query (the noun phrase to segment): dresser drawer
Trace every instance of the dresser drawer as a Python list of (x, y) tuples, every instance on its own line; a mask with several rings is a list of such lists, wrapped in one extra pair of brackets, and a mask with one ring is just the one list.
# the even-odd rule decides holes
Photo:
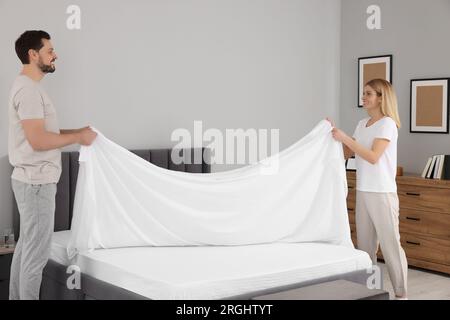
[(348, 208), (349, 222), (351, 224), (356, 224), (355, 213), (354, 209), (352, 209)]
[(450, 215), (432, 212), (426, 212), (412, 209), (402, 208), (400, 211), (400, 232), (424, 234), (430, 235), (445, 239), (450, 240)]
[(401, 236), (401, 240), (402, 246), (408, 258), (412, 258), (424, 261), (434, 262), (439, 264), (450, 265), (450, 241), (416, 234), (402, 233)]
[(349, 189), (348, 191), (347, 198), (347, 206), (354, 208), (356, 201), (356, 190)]
[(11, 262), (12, 262), (12, 258), (13, 254), (3, 254), (1, 255), (0, 256), (0, 280), (4, 280), (9, 279)]
[(347, 210), (349, 215), (349, 219), (350, 223), (355, 224), (355, 215), (356, 209), (355, 211), (356, 205), (356, 190), (349, 189), (348, 195), (347, 198)]
[(354, 224), (350, 223), (351, 237), (351, 238), (353, 242), (355, 247), (357, 246), (357, 241), (356, 230), (356, 226)]
[(418, 186), (402, 185), (398, 185), (398, 189), (397, 191), (399, 199), (400, 204), (400, 208), (407, 208), (425, 211), (438, 212), (443, 213), (450, 214), (450, 189), (445, 189), (428, 187)]
[(351, 189), (355, 190), (356, 188), (356, 180), (352, 179), (347, 179), (347, 184), (349, 189)]

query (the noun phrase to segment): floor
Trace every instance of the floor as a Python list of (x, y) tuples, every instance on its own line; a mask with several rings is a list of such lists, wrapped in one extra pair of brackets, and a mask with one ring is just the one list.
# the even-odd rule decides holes
[[(408, 300), (450, 300), (450, 276), (440, 273), (428, 271), (416, 268), (408, 268)], [(378, 264), (382, 270), (384, 283), (384, 290), (389, 291), (391, 300), (395, 297), (385, 263), (379, 262)]]

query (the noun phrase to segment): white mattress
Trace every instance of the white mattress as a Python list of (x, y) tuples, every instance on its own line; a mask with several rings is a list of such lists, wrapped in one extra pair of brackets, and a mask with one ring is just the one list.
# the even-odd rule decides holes
[(129, 290), (152, 299), (219, 299), (261, 290), (369, 268), (371, 267), (371, 260), (365, 252), (340, 246), (316, 243), (277, 243), (245, 246), (183, 247), (139, 247), (96, 250), (92, 252), (78, 255), (72, 262), (68, 261), (66, 248), (70, 235), (70, 231), (54, 232), (50, 259), (64, 265), (74, 264), (79, 266), (82, 272), (98, 279)]

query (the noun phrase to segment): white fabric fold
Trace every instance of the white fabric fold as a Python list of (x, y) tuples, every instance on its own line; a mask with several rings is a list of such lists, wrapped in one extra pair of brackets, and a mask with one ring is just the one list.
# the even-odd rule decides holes
[[(328, 121), (323, 120), (303, 138), (278, 154), (252, 165), (224, 172), (200, 174), (167, 170), (152, 164), (108, 139), (100, 132), (92, 145), (80, 148), (80, 164), (75, 195), (71, 237), (67, 250), (70, 259), (78, 253), (95, 249), (137, 246), (194, 246), (217, 245), (243, 245), (276, 242), (323, 242), (352, 247), (346, 202), (347, 186), (342, 144), (333, 139), (331, 133), (332, 128)], [(267, 166), (278, 165), (276, 173), (267, 175)]]

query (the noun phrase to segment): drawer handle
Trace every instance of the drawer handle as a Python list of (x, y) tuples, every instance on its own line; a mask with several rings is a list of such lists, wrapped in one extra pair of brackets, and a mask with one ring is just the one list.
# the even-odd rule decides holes
[(406, 195), (413, 196), (420, 196), (420, 193), (408, 192), (407, 191)]
[(407, 244), (410, 244), (420, 246), (420, 243), (416, 242), (406, 241)]
[(354, 209), (352, 208), (348, 208), (348, 211), (354, 211)]
[(349, 189), (353, 189), (355, 187), (351, 186), (348, 186)]
[(406, 217), (407, 220), (420, 221), (421, 219), (420, 218)]

